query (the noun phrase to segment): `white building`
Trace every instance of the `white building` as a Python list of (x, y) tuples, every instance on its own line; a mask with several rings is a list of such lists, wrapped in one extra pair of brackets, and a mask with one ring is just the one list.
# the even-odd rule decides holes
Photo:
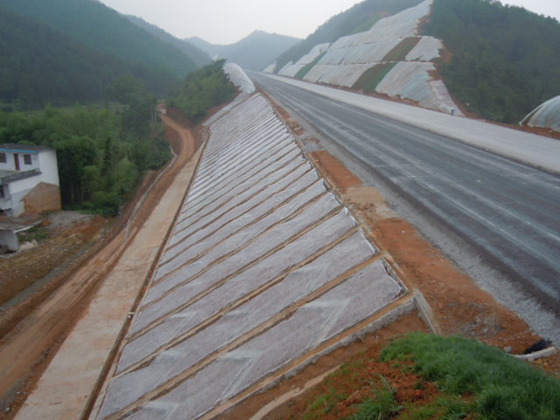
[(9, 216), (18, 216), (24, 212), (37, 213), (48, 210), (57, 210), (61, 208), (59, 180), (57, 164), (56, 151), (50, 147), (16, 144), (0, 144), (0, 211)]

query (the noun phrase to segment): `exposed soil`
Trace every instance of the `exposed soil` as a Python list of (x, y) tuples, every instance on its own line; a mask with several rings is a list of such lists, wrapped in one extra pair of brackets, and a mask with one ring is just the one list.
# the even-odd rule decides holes
[[(186, 141), (177, 130), (178, 124), (163, 115), (166, 126), (166, 134), (176, 156), (174, 160), (158, 174), (154, 173), (148, 174), (135, 197), (102, 240), (94, 241), (95, 235), (100, 231), (98, 218), (84, 224), (71, 225), (69, 229), (61, 228), (55, 221), (52, 232), (61, 232), (39, 247), (2, 262), (2, 272), (4, 272), (4, 263), (8, 261), (10, 275), (5, 276), (6, 282), (13, 284), (18, 275), (26, 276), (29, 272), (41, 279), (41, 262), (50, 261), (53, 266), (61, 262), (61, 253), (67, 257), (57, 271), (54, 279), (48, 282), (40, 290), (29, 293), (28, 298), (4, 311), (0, 316), (0, 323), (6, 333), (0, 341), (0, 419), (13, 417), (58, 349), (73, 327), (83, 314), (98, 287), (140, 229), (167, 189), (169, 184), (186, 164), (196, 149), (196, 141)], [(83, 249), (84, 243), (88, 249)]]

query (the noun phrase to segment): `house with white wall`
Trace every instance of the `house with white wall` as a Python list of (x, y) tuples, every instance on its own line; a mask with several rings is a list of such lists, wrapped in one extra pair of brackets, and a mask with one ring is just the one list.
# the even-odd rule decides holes
[(0, 212), (10, 216), (18, 216), (23, 213), (39, 213), (49, 210), (60, 210), (61, 206), (60, 193), (60, 186), (57, 163), (56, 152), (53, 148), (42, 146), (15, 144), (0, 144)]

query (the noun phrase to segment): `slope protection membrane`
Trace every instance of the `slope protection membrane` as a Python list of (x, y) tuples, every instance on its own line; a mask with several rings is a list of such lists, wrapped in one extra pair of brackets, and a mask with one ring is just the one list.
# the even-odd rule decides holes
[[(282, 76), (295, 77), (299, 71), (320, 57), (318, 61), (302, 78), (306, 81), (352, 88), (366, 72), (380, 64), (396, 64), (376, 87), (375, 92), (414, 101), (421, 106), (457, 115), (461, 114), (442, 81), (433, 79), (432, 73), (437, 70), (432, 61), (440, 57), (440, 52), (444, 47), (442, 41), (429, 36), (419, 36), (418, 25), (430, 14), (433, 0), (425, 0), (417, 5), (390, 16), (380, 19), (369, 30), (339, 38), (332, 45), (326, 44), (317, 45), (307, 54), (295, 63), (289, 63), (277, 73)], [(404, 46), (399, 44), (416, 39), (417, 43), (407, 52)], [(395, 49), (407, 54), (403, 58), (396, 58), (391, 52)]]
[(320, 176), (305, 158), (295, 140), (263, 96), (257, 94), (247, 98), (210, 124), (211, 133), (196, 175), (151, 282), (128, 333), (97, 418), (194, 419), (218, 411), (233, 398), (263, 388), (271, 376), (290, 372), (321, 348), (342, 339), (350, 328), (365, 322), (405, 294), (406, 290), (382, 256), (334, 194), (327, 189)]

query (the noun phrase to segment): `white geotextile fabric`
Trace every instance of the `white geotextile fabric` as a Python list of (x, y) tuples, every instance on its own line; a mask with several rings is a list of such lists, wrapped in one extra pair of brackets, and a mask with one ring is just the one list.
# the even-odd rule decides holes
[(311, 51), (299, 59), (297, 63), (290, 62), (281, 69), (278, 74), (285, 76), (291, 77), (295, 77), (300, 70), (306, 66), (310, 64), (315, 60), (328, 49), (331, 44), (327, 43), (316, 45)]
[(549, 128), (560, 132), (560, 95), (547, 101), (540, 105), (525, 118), (521, 123), (533, 127)]
[(117, 365), (117, 373), (110, 383), (97, 417), (184, 419), (197, 418), (251, 386), (260, 386), (266, 377), (294, 362), (301, 363), (301, 356), (312, 358), (314, 349), (332, 339), (339, 340), (346, 331), (375, 314), (402, 294), (405, 290), (354, 219), (305, 158), (294, 139), (265, 98), (258, 94), (247, 97), (210, 125), (211, 134), (187, 197), (149, 287), (139, 307)]
[(428, 36), (423, 36), (418, 43), (407, 55), (405, 59), (407, 61), (432, 61), (432, 60), (440, 57), (439, 51), (443, 49), (443, 45), (442, 41), (436, 38)]
[(264, 73), (268, 73), (270, 74), (274, 73), (275, 68), (276, 68), (277, 63), (275, 62), (267, 66), (263, 71)]
[(340, 65), (336, 66), (330, 65), (315, 65), (303, 79), (307, 81), (330, 84), (336, 86), (351, 87), (357, 81), (366, 70), (372, 66), (371, 64), (355, 64), (351, 65)]
[(247, 94), (251, 94), (255, 91), (255, 87), (252, 81), (246, 74), (240, 66), (234, 63), (229, 62), (224, 65), (224, 70), (228, 75), (230, 79), (235, 85), (239, 87), (242, 92)]
[(451, 109), (455, 108), (455, 114), (460, 115), (443, 82), (432, 80), (429, 73), (435, 70), (435, 66), (430, 62), (399, 62), (395, 66), (378, 85), (376, 91), (380, 93), (395, 97), (400, 97), (404, 99), (409, 99), (417, 102), (424, 107), (451, 113)]
[[(405, 39), (418, 36), (418, 25), (430, 12), (433, 0), (426, 0), (416, 6), (378, 21), (368, 31), (340, 38), (331, 45), (325, 44), (318, 45), (296, 63), (289, 63), (278, 74), (294, 78), (300, 70), (326, 51), (324, 55), (314, 67), (302, 78), (308, 82), (323, 83), (344, 87), (352, 87), (367, 70), (382, 62), (389, 52)], [(421, 106), (461, 115), (442, 81), (433, 80), (429, 72), (436, 69), (431, 61), (439, 57), (443, 45), (441, 41), (433, 37), (421, 36), (417, 45), (407, 54), (404, 62), (398, 63), (378, 86), (377, 92), (418, 102)]]

